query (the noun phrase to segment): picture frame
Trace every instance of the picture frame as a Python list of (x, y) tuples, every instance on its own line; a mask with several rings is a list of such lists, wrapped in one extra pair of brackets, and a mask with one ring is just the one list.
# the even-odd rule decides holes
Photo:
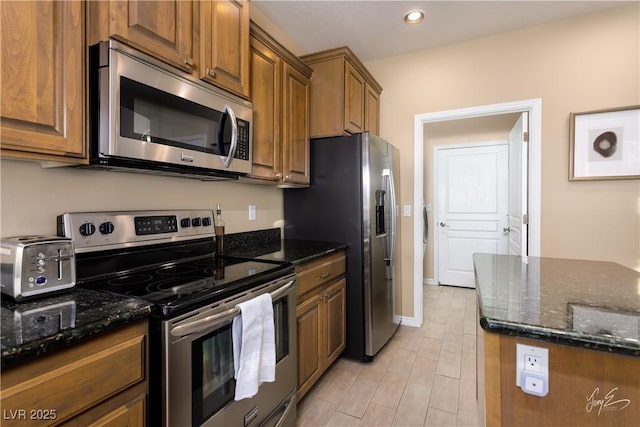
[(570, 114), (570, 152), (569, 181), (606, 180), (640, 179), (640, 105), (610, 109)]

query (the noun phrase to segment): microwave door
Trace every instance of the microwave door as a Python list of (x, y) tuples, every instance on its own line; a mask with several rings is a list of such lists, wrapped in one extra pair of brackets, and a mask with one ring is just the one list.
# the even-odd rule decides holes
[[(159, 173), (173, 173), (182, 176), (201, 176), (219, 172), (228, 177), (251, 172), (251, 122), (253, 117), (251, 103), (216, 90), (199, 81), (194, 81), (164, 69), (162, 65), (140, 53), (112, 41), (107, 45), (101, 44), (97, 47), (106, 47), (109, 60), (95, 67), (94, 91), (91, 97), (92, 146), (91, 165), (115, 168), (143, 169)], [(98, 59), (94, 58), (99, 51), (92, 49), (93, 66)]]

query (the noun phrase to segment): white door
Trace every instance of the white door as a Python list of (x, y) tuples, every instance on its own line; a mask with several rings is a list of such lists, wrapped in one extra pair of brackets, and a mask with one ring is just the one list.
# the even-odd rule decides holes
[(437, 198), (438, 216), (436, 229), (438, 233), (438, 283), (443, 284), (468, 287), (475, 287), (473, 261), (472, 257), (474, 253), (507, 253), (508, 249), (507, 217), (508, 211), (508, 144), (498, 145), (443, 149), (438, 150), (438, 194)]
[(510, 132), (509, 138), (509, 221), (507, 230), (509, 235), (509, 254), (516, 255), (527, 255), (528, 223), (527, 212), (528, 214), (528, 187), (526, 178), (528, 174), (528, 113), (524, 112), (520, 117)]

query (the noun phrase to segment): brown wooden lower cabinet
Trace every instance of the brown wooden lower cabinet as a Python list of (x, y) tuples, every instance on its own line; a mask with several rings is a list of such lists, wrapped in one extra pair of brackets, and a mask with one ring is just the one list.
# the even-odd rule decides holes
[(0, 402), (3, 414), (2, 426), (40, 426), (60, 425), (71, 426), (146, 426), (147, 387), (147, 346), (148, 326), (145, 320), (93, 338), (64, 350), (58, 351), (22, 365), (2, 370)]
[(296, 313), (297, 317), (298, 357), (298, 374), (297, 395), (298, 401), (303, 397), (327, 369), (338, 357), (344, 349), (346, 344), (346, 328), (345, 323), (346, 297), (345, 262), (344, 251), (324, 257), (308, 264), (300, 266), (297, 270), (297, 281), (298, 303)]
[[(487, 332), (478, 328), (478, 379), (479, 425), (498, 426), (624, 426), (634, 427), (640, 425), (640, 358), (636, 357), (503, 335)], [(523, 392), (516, 384), (516, 343), (548, 348), (549, 354), (549, 374), (548, 395), (540, 397)]]

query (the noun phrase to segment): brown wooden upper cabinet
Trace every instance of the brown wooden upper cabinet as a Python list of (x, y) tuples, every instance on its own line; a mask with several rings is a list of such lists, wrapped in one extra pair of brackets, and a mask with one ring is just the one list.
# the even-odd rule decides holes
[(86, 156), (84, 141), (85, 73), (84, 32), (84, 3), (63, 1), (44, 2), (0, 1), (1, 28), (0, 43), (2, 55), (1, 87), (1, 123), (0, 127), (1, 155), (10, 157), (83, 163)]
[(309, 113), (310, 91), (309, 81), (312, 70), (256, 25), (251, 23), (251, 100), (254, 106), (253, 157), (253, 170), (252, 177), (273, 182), (283, 187), (304, 186), (309, 185)]
[(249, 92), (249, 3), (245, 0), (204, 0), (200, 1), (182, 0), (145, 1), (127, 0), (89, 1), (89, 45), (113, 38), (125, 43), (198, 78), (246, 98)]
[(382, 88), (351, 50), (347, 46), (307, 55), (300, 58), (311, 67), (314, 73), (311, 80), (310, 133), (311, 138), (327, 137), (358, 133), (368, 131), (374, 134), (379, 134), (379, 98)]
[(159, 1), (144, 1), (111, 0), (107, 1), (88, 1), (89, 11), (88, 40), (90, 45), (113, 38), (128, 44), (184, 71), (191, 72), (194, 66), (193, 49), (193, 31), (192, 27), (193, 17), (193, 3), (189, 0)]
[(244, 0), (231, 0), (225, 1), (213, 0), (198, 2), (199, 8), (199, 24), (195, 33), (196, 46), (199, 52), (198, 77), (206, 81), (221, 87), (245, 98), (249, 97), (249, 2)]

